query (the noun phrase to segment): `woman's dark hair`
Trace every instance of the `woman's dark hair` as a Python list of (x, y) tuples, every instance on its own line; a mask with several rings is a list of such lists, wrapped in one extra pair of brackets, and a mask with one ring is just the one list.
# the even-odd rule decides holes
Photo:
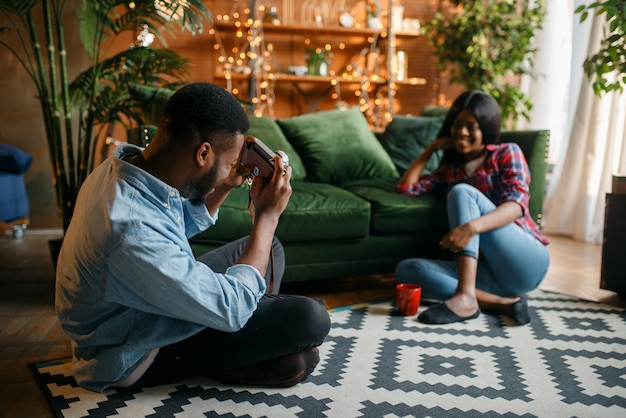
[[(469, 110), (474, 116), (478, 122), (482, 133), (482, 140), (484, 145), (499, 143), (500, 139), (501, 121), (501, 114), (499, 106), (493, 97), (487, 93), (476, 90), (462, 93), (453, 103), (444, 120), (442, 127), (439, 132), (438, 137), (449, 137), (451, 129), (459, 113), (465, 110)], [(453, 147), (444, 152), (443, 159), (447, 161), (459, 161), (462, 157)]]
[(163, 138), (171, 141), (180, 143), (189, 142), (190, 143), (208, 141), (218, 154), (233, 145), (235, 134), (240, 133), (246, 133), (250, 126), (248, 117), (236, 97), (220, 86), (203, 82), (187, 84), (171, 96), (165, 105), (163, 117), (159, 125), (159, 131), (163, 131)]

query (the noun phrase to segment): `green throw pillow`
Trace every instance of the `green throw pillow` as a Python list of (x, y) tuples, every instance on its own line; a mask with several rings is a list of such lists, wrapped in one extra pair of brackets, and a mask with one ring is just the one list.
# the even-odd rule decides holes
[[(406, 116), (396, 115), (387, 127), (380, 140), (382, 145), (393, 161), (398, 171), (402, 174), (407, 170), (412, 163), (422, 152), (429, 143), (435, 139), (443, 123), (443, 117)], [(431, 172), (437, 168), (443, 155), (443, 151), (437, 151), (430, 159), (425, 169), (425, 173)]]
[(333, 110), (297, 116), (277, 121), (284, 134), (292, 144), (304, 163), (306, 170), (306, 180), (339, 185), (350, 180), (374, 178), (397, 178), (399, 175), (392, 161), (369, 128), (368, 123), (358, 107), (354, 107), (347, 110)]
[(141, 111), (141, 117), (144, 125), (158, 125), (162, 116), (166, 102), (172, 96), (175, 91), (169, 89), (143, 85), (134, 84), (129, 86), (129, 93), (132, 100), (138, 104)]
[(258, 117), (250, 116), (250, 129), (246, 134), (259, 138), (271, 149), (275, 151), (280, 150), (284, 151), (289, 157), (289, 163), (292, 168), (292, 180), (301, 180), (305, 178), (306, 174), (303, 162), (292, 146), (286, 138), (277, 123), (272, 119), (266, 116)]

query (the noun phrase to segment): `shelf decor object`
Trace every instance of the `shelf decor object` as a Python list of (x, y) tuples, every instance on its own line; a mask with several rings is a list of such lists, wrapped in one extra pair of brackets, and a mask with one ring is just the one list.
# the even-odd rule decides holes
[(326, 48), (317, 48), (306, 51), (304, 55), (304, 58), (307, 64), (307, 75), (326, 76), (330, 74), (329, 70), (329, 66), (332, 60), (333, 56), (332, 52), (330, 50), (330, 45)]
[(382, 25), (380, 5), (378, 0), (366, 0), (366, 4), (367, 26), (368, 28), (377, 30), (382, 29)]

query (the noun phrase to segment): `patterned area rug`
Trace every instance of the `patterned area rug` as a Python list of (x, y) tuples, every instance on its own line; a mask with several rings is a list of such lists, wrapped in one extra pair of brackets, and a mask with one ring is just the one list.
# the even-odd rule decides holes
[(432, 326), (418, 323), (414, 317), (393, 316), (390, 301), (333, 310), (331, 314), (333, 326), (327, 341), (320, 347), (321, 361), (316, 371), (303, 383), (289, 389), (236, 388), (223, 386), (202, 378), (191, 379), (174, 385), (140, 390), (112, 390), (102, 394), (82, 390), (74, 383), (68, 359), (34, 364), (33, 371), (55, 413), (60, 417), (335, 417), (448, 417), (499, 416), (518, 417), (626, 417), (626, 312), (620, 309), (538, 290), (530, 295), (532, 322), (527, 326), (515, 326), (507, 317), (485, 314), (468, 323)]

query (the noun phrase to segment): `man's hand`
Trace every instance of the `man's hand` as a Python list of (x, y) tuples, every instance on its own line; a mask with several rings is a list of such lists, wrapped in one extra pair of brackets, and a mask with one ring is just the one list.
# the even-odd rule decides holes
[(292, 192), (290, 181), (292, 169), (290, 166), (284, 166), (282, 158), (276, 155), (274, 158), (274, 172), (271, 181), (267, 182), (260, 178), (255, 177), (250, 190), (251, 198), (255, 208), (255, 212), (257, 217), (265, 215), (274, 216), (277, 218), (282, 214), (287, 205)]
[(229, 175), (221, 182), (217, 184), (214, 190), (205, 197), (205, 204), (211, 215), (213, 216), (231, 191), (236, 187), (240, 186), (247, 178), (250, 174), (249, 169), (239, 164), (237, 164), (232, 166)]
[(265, 274), (267, 268), (272, 242), (279, 219), (287, 205), (292, 192), (290, 183), (291, 167), (283, 165), (283, 160), (278, 156), (274, 156), (274, 171), (271, 181), (267, 182), (263, 178), (255, 177), (250, 189), (251, 198), (255, 208), (254, 224), (243, 252), (237, 260), (235, 264), (248, 264), (258, 269), (261, 274)]
[(246, 167), (240, 164), (238, 164), (232, 167), (228, 177), (220, 184), (231, 189), (239, 186), (246, 181), (250, 174), (250, 170)]

